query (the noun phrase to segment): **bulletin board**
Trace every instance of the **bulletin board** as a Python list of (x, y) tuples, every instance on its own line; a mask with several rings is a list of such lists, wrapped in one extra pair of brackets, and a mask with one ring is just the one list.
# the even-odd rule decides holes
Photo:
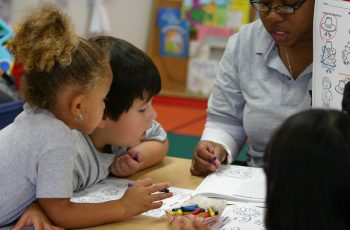
[(152, 15), (152, 21), (150, 33), (148, 52), (153, 61), (157, 67), (160, 73), (162, 81), (162, 93), (184, 93), (186, 89), (187, 68), (188, 58), (171, 57), (159, 56), (160, 42), (160, 30), (157, 24), (157, 17), (158, 9), (164, 7), (181, 8), (182, 4), (182, 0), (154, 0), (153, 4)]

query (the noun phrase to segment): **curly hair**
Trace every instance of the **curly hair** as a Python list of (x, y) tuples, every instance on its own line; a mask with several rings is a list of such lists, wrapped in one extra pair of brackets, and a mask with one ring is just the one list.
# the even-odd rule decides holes
[(65, 86), (74, 84), (81, 87), (83, 92), (89, 89), (105, 75), (104, 73), (108, 67), (108, 58), (93, 43), (86, 40), (75, 35), (73, 26), (70, 17), (62, 12), (58, 7), (52, 4), (46, 3), (32, 9), (19, 25), (14, 38), (9, 45), (10, 50), (18, 62), (22, 64), (25, 72), (23, 87), (24, 100), (28, 103), (46, 109), (53, 110), (60, 91)]

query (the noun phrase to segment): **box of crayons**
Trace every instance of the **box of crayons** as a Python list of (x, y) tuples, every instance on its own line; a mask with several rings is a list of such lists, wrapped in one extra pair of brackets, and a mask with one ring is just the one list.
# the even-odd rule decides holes
[(227, 201), (222, 199), (218, 199), (210, 198), (202, 196), (195, 196), (195, 197), (178, 206), (166, 211), (166, 214), (171, 222), (176, 216), (181, 215), (196, 221), (200, 221), (204, 223), (209, 225), (215, 223), (223, 211), (226, 206)]

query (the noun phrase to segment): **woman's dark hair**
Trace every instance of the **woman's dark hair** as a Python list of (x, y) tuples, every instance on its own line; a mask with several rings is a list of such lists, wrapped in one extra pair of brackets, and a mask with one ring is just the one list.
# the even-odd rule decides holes
[(293, 230), (298, 229), (309, 230), (350, 229), (350, 213), (348, 209), (350, 204), (350, 116), (339, 111), (329, 110), (309, 110), (295, 115), (286, 120), (273, 136), (267, 147), (265, 155), (265, 169), (267, 177), (267, 197), (266, 228), (272, 230)]
[(108, 94), (106, 98), (106, 102), (105, 115), (113, 120), (117, 120), (124, 111), (128, 111), (132, 105), (135, 99), (140, 99), (149, 101), (155, 95), (159, 94), (161, 87), (161, 79), (157, 68), (147, 54), (128, 42), (124, 40), (108, 36), (99, 36), (91, 39), (103, 49), (110, 54), (110, 63), (113, 74), (113, 80)]

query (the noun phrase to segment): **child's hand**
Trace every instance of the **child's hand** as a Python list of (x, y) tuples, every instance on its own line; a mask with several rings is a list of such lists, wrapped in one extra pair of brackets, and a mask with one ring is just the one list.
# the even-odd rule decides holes
[(169, 224), (170, 229), (173, 230), (207, 230), (209, 229), (206, 225), (201, 222), (200, 222), (193, 220), (192, 220), (185, 216), (175, 216), (174, 220)]
[(63, 230), (63, 228), (52, 225), (51, 223), (43, 211), (40, 207), (38, 203), (32, 203), (31, 205), (27, 207), (22, 215), (16, 224), (13, 229), (16, 230), (22, 229), (26, 226), (33, 226), (35, 230)]
[(135, 181), (132, 186), (128, 189), (124, 195), (120, 200), (125, 208), (127, 217), (130, 217), (138, 215), (144, 212), (152, 209), (156, 209), (162, 207), (163, 202), (159, 201), (173, 196), (172, 192), (166, 193), (161, 192), (159, 193), (155, 193), (167, 188), (171, 185), (167, 182), (154, 184), (150, 178), (145, 178), (147, 179), (143, 179)]
[(129, 151), (114, 160), (111, 166), (110, 171), (116, 176), (120, 177), (124, 177), (132, 175), (139, 171), (143, 163), (143, 158), (141, 154), (139, 152), (135, 151)]

